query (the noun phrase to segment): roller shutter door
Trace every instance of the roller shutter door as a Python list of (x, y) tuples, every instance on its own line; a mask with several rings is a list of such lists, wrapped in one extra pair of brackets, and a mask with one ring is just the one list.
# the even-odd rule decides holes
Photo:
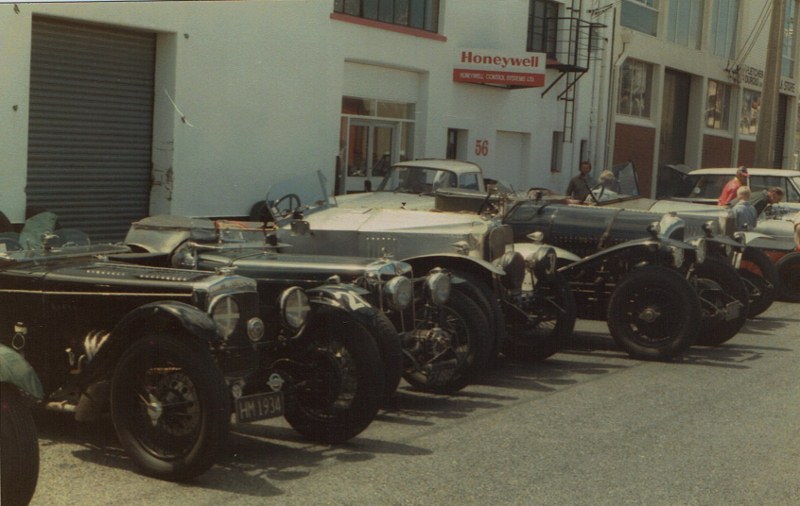
[(96, 241), (118, 240), (123, 238), (131, 222), (149, 214), (154, 72), (156, 39), (154, 34), (111, 27), (35, 17), (33, 23), (31, 66), (27, 196), (28, 210), (48, 210), (59, 214), (59, 226), (82, 229)]

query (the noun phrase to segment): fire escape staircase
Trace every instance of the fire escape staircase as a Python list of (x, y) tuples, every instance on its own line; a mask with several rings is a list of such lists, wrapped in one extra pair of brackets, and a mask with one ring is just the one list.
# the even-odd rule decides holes
[(542, 92), (541, 97), (545, 96), (554, 86), (565, 78), (565, 87), (556, 97), (565, 104), (563, 119), (563, 142), (572, 143), (575, 118), (575, 100), (576, 84), (587, 72), (599, 39), (598, 30), (606, 26), (580, 18), (582, 1), (573, 1), (573, 6), (566, 11), (573, 12), (574, 16), (560, 17), (555, 19), (556, 33), (555, 51), (548, 53), (546, 68), (558, 70), (560, 75)]

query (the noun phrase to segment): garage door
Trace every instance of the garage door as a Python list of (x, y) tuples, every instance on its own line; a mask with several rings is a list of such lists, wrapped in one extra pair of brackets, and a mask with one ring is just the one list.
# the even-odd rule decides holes
[(526, 155), (529, 144), (529, 135), (523, 133), (503, 131), (497, 131), (496, 163), (495, 176), (491, 176), (513, 185), (515, 189), (526, 190), (532, 185), (530, 179), (528, 159)]
[(155, 42), (155, 34), (99, 25), (76, 23), (37, 17), (33, 22), (30, 92), (27, 203), (29, 210), (48, 210), (59, 214), (59, 226), (83, 229), (96, 241), (117, 240), (123, 237), (131, 221), (146, 216), (149, 208)]

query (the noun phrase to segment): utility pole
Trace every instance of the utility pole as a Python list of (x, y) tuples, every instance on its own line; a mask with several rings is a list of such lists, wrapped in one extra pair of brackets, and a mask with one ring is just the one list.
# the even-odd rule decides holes
[(772, 9), (765, 67), (755, 146), (754, 165), (758, 167), (772, 167), (774, 153), (777, 128), (785, 128), (785, 125), (776, 125), (779, 88), (781, 73), (781, 64), (785, 7), (785, 0), (772, 0)]

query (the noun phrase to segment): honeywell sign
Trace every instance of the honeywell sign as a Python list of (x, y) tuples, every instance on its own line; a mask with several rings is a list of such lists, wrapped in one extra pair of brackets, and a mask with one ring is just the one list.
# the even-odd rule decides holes
[(540, 87), (545, 85), (545, 66), (546, 56), (542, 53), (507, 54), (492, 50), (472, 49), (459, 49), (457, 56), (457, 62), (453, 71), (453, 81), (460, 82), (486, 84), (510, 87)]

